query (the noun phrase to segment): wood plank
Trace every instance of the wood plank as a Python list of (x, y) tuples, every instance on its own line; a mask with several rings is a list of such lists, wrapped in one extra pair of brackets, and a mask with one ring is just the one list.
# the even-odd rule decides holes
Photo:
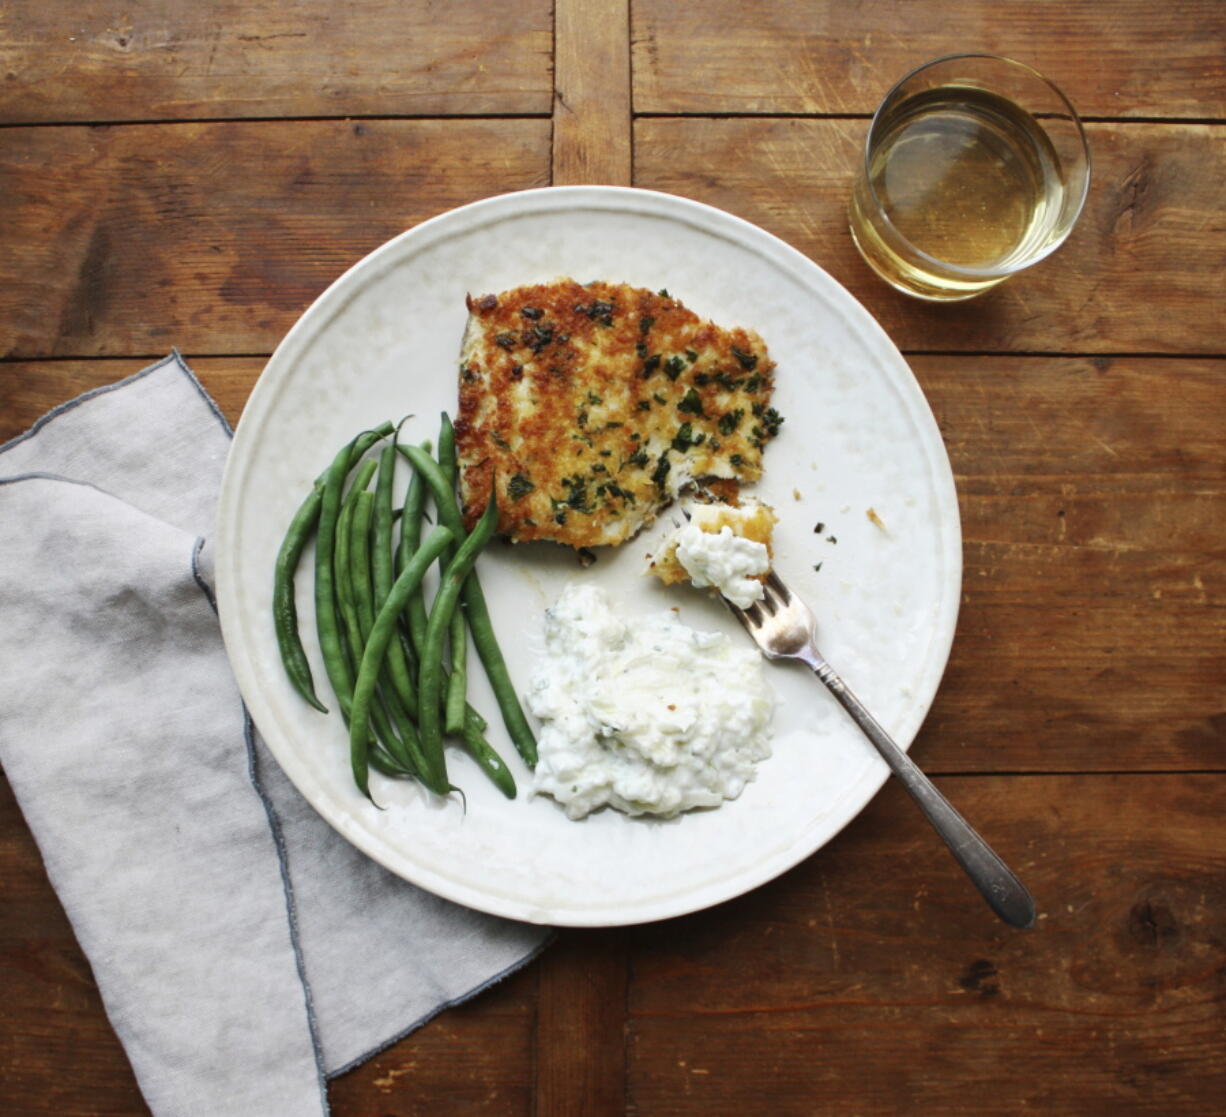
[(638, 929), (631, 992), (629, 1088), (637, 1111), (661, 1117), (768, 1110), (774, 1115), (893, 1115), (901, 1113), (972, 1113), (979, 1117), (1035, 1112), (1065, 1117), (1107, 1112), (1197, 1116), (1216, 1111), (1226, 1091), (1226, 960), (1220, 930), (1226, 912), (1226, 775), (1199, 778), (1147, 776), (960, 778), (940, 782), (1032, 889), (1041, 912), (1035, 930), (1019, 933), (996, 921), (896, 785), (890, 785), (834, 842), (777, 882), (711, 912)]
[(1221, 401), (1226, 393), (1226, 360), (918, 357), (911, 359), (945, 437), (960, 496), (964, 543), (963, 603), (948, 671), (914, 751), (918, 760), (934, 771), (1049, 771), (1223, 768), (1226, 716), (1220, 693), (1226, 674), (1226, 552), (1220, 527), (1226, 508), (1226, 445), (1221, 436)]
[(633, 11), (634, 105), (639, 113), (804, 113), (871, 114), (890, 86), (915, 66), (950, 53), (984, 51), (1015, 57), (1037, 68), (1062, 87), (1082, 115), (1113, 118), (1146, 117), (1220, 118), (1226, 115), (1226, 7), (1216, 0), (1193, 0), (1173, 6), (1138, 0), (1072, 4), (1059, 0), (952, 0), (936, 8), (903, 0), (866, 0), (852, 5), (836, 0), (781, 0), (768, 4), (745, 4), (739, 0), (707, 0), (697, 21), (689, 7), (669, 0), (635, 0)]
[[(1089, 569), (1061, 585), (1061, 596), (1079, 598), (1073, 607), (1037, 597), (1032, 603), (998, 607), (982, 601), (975, 583), (986, 567), (1004, 579), (1009, 556), (971, 546), (963, 609), (945, 678), (913, 751), (916, 761), (931, 772), (976, 771), (1222, 770), (1226, 728), (1220, 684), (1226, 675), (1221, 604), (1169, 608), (1140, 598), (1133, 606), (1098, 600)], [(1019, 560), (1015, 583), (1039, 577)], [(1102, 565), (1103, 584), (1110, 585), (1113, 572)], [(1053, 563), (1034, 562), (1041, 570), (1052, 571)], [(1144, 573), (1132, 580), (1145, 583)]]
[[(1224, 479), (1226, 464), (1220, 418), (1226, 363), (1220, 359), (1119, 357), (1071, 358), (1052, 357), (915, 355), (908, 360), (919, 379), (945, 439), (963, 492), (1008, 491), (1019, 497), (1038, 491), (1071, 495), (1069, 486), (1089, 482), (1100, 492), (1144, 494), (1160, 497), (1192, 494)], [(1049, 538), (1067, 535), (1073, 524), (1049, 525)]]
[(868, 123), (862, 120), (645, 118), (635, 128), (635, 185), (696, 198), (758, 223), (811, 257), (862, 301), (904, 350), (1226, 354), (1226, 329), (1220, 312), (1220, 291), (1226, 278), (1226, 216), (1221, 209), (1219, 184), (1226, 178), (1226, 130), (1209, 125), (1101, 124), (1088, 127), (1095, 173), (1086, 209), (1067, 243), (1049, 259), (969, 303), (935, 306), (898, 293), (877, 278), (859, 256), (847, 231), (846, 204)]
[[(549, 139), (547, 121), (457, 122), (384, 121), (210, 124), (5, 130), (0, 136), (0, 185), (7, 202), (9, 251), (0, 261), (0, 333), (7, 356), (158, 354), (170, 346), (210, 354), (268, 352), (321, 288), (366, 251), (424, 217), (488, 193), (491, 180), (510, 190), (548, 182)], [(1098, 125), (1091, 129), (1100, 182), (1071, 241), (1045, 262), (971, 304), (933, 308), (882, 285), (859, 257), (846, 232), (844, 206), (863, 123), (856, 121), (678, 119), (638, 122), (636, 184), (693, 196), (754, 220), (804, 250), (859, 296), (902, 346), (910, 349), (1216, 353), (1226, 351), (1226, 333), (1214, 299), (1226, 253), (1226, 224), (1213, 183), (1226, 172), (1226, 132), (1203, 125)]]
[(269, 352), (307, 306), (339, 274), (379, 244), (428, 217), (489, 194), (543, 185), (549, 182), (549, 121), (542, 119), (509, 121), (302, 121), (7, 129), (0, 132), (0, 197), (5, 197), (6, 251), (0, 259), (0, 346), (5, 356), (159, 355), (175, 345), (183, 351), (219, 355)]
[(555, 7), (555, 85), (553, 123), (553, 185), (597, 184), (629, 185), (631, 181), (631, 117), (629, 23), (629, 0), (557, 0)]
[(241, 0), (130, 0), (114, 6), (52, 0), (46, 3), (8, 5), (0, 19), (0, 74), (0, 122), (93, 122), (204, 118), (374, 115), (549, 114), (551, 103), (551, 6), (548, 0), (518, 0), (491, 5), (475, 0), (438, 5), (427, 0), (369, 0), (352, 5), (300, 2), (272, 6), (252, 5)]
[(627, 932), (621, 929), (600, 930), (566, 930), (538, 963), (538, 1006), (534, 1114), (538, 1117), (590, 1115), (594, 1117), (625, 1112), (625, 1018), (628, 975)]

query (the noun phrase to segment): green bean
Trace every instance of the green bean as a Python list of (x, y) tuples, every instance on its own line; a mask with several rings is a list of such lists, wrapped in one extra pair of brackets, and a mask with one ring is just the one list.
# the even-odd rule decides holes
[[(337, 578), (336, 549), (340, 538), (348, 539), (348, 533), (337, 532), (342, 511), (347, 506), (351, 517), (356, 493), (364, 490), (370, 476), (369, 462), (360, 470), (348, 498), (343, 495), (346, 479), (352, 468), (369, 448), (393, 430), (392, 424), (386, 423), (371, 431), (363, 432), (339, 451), (320, 479), (321, 491), (316, 537), (317, 542), (315, 588), (317, 631), (327, 674), (340, 703), (343, 720), (349, 723), (355, 675), (349, 661), (352, 654), (360, 661), (362, 650), (353, 612), (347, 567), (342, 578)], [(394, 758), (377, 739), (372, 741), (369, 728), (370, 721), (375, 721), (377, 734), (385, 740), (395, 740), (395, 736), (380, 710), (368, 717), (365, 748), (368, 761), (387, 775), (403, 776), (416, 774), (405, 767), (404, 757)], [(358, 783), (369, 797), (369, 791), (362, 779)]]
[(441, 772), (425, 758), (417, 728), (399, 701), (394, 691), (378, 688), (371, 707), (371, 719), (377, 734), (387, 739), (389, 751), (406, 771), (414, 776), (431, 791), (441, 796), (447, 795), (451, 789), (445, 770)]
[[(394, 729), (388, 741), (388, 749), (396, 760), (417, 774), (422, 783), (437, 794), (446, 795), (449, 789), (442, 749), (435, 754), (426, 755), (412, 720), (416, 713), (417, 696), (402, 658), (396, 661), (402, 674), (399, 686), (392, 676), (391, 666), (401, 648), (393, 639), (389, 644), (384, 666), (392, 686), (382, 691), (382, 703)], [(374, 507), (377, 495), (366, 490), (357, 494), (349, 527), (349, 545), (348, 564), (358, 636), (363, 650), (369, 640), (376, 614), (372, 576), (371, 538)], [(354, 658), (360, 660), (362, 652), (357, 651)], [(389, 736), (387, 730), (378, 735)], [(381, 729), (376, 718), (376, 730)]]
[[(358, 490), (356, 485), (343, 503), (337, 525), (334, 564), (336, 588), (336, 603), (348, 651), (350, 678), (354, 677), (354, 667), (361, 659), (363, 644), (352, 582), (351, 558), (352, 522)], [(348, 707), (351, 738), (351, 762), (356, 785), (370, 799), (368, 766), (370, 752), (376, 747), (380, 726), (376, 724), (372, 733), (370, 722), (375, 718), (368, 718), (363, 735), (365, 744), (360, 756), (356, 755), (352, 742), (352, 684)]]
[(352, 524), (359, 502), (371, 475), (368, 461), (361, 466), (350, 490), (345, 496), (338, 519), (335, 541), (334, 563), (336, 594), (336, 605), (348, 633), (351, 653), (356, 644), (358, 658), (364, 640), (361, 629), (357, 593), (354, 582), (352, 561), (353, 529)]
[(333, 607), (337, 615), (342, 648), (346, 657), (345, 663), (349, 681), (348, 692), (342, 702), (342, 711), (348, 718), (350, 711), (355, 667), (360, 660), (363, 645), (355, 604), (350, 566), (351, 524), (354, 506), (352, 502), (346, 502), (342, 507), (337, 523), (332, 563), (334, 571), (335, 599)]
[(349, 465), (351, 469), (371, 447), (394, 432), (394, 425), (388, 420), (375, 427), (361, 433), (353, 440), (353, 453), (350, 459)]
[(488, 726), (488, 722), (481, 713), (469, 705), (465, 706), (467, 711), (466, 718), (470, 719), (474, 719), (479, 730), (483, 733)]
[(374, 619), (374, 598), (371, 571), (371, 532), (375, 495), (366, 489), (356, 494), (349, 534), (349, 571), (362, 641), (366, 640)]
[(366, 460), (356, 465), (356, 472), (352, 483), (344, 499), (351, 503), (356, 502), (359, 494), (367, 490), (371, 479), (373, 478), (377, 469), (377, 462), (370, 460)]
[[(373, 606), (375, 613), (381, 608), (389, 593), (394, 580), (394, 561), (391, 525), (393, 514), (392, 489), (396, 458), (394, 443), (385, 448), (380, 460), (379, 477), (375, 495), (374, 522), (371, 558), (374, 597)], [(408, 658), (401, 642), (397, 639), (389, 644), (386, 666), (392, 688), (410, 717), (417, 717), (417, 696), (414, 678), (417, 670)], [(416, 531), (415, 548), (420, 540), (420, 516)], [(421, 597), (420, 588), (415, 596)]]
[(356, 638), (360, 648), (361, 638), (357, 612), (357, 598), (352, 575), (351, 552), (353, 538), (352, 523), (360, 495), (365, 492), (372, 473), (373, 462), (363, 462), (359, 467), (349, 491), (344, 496), (337, 522), (333, 559), (334, 569), (336, 608), (349, 632), (350, 644)]
[(380, 455), (375, 496), (371, 563), (376, 606), (380, 605), (387, 595), (394, 580), (393, 527), (394, 518), (393, 487), (397, 456), (394, 442), (385, 446)]
[(317, 633), (327, 675), (343, 712), (347, 717), (352, 696), (353, 680), (345, 654), (341, 623), (338, 617), (335, 556), (343, 488), (359, 440), (354, 440), (338, 452), (325, 474), (316, 537), (317, 541), (315, 567), (315, 602)]
[(492, 535), (497, 522), (497, 502), (491, 499), (485, 513), (470, 536), (463, 542), (446, 571), (431, 608), (419, 672), (419, 727), (424, 748), (428, 751), (436, 745), (441, 749), (442, 729), (440, 703), (443, 671), (442, 665), (443, 647), (452, 615), (458, 603), (466, 577), (481, 550)]
[(467, 713), (467, 628), (461, 605), (457, 605), (450, 622), (451, 672), (445, 683), (444, 724), (446, 732), (450, 734), (462, 733)]
[[(418, 470), (413, 469), (403, 507), (397, 565), (398, 569), (402, 568), (407, 558), (419, 544), (427, 489), (425, 482)], [(427, 614), (423, 592), (420, 588), (410, 599), (406, 608), (405, 615), (411, 646), (419, 658), (424, 643), (427, 620)], [(466, 716), (475, 718), (483, 732), (487, 725), (486, 719), (470, 705), (465, 703)], [(429, 457), (430, 444), (427, 440), (421, 444), (422, 453)], [(451, 685), (448, 680), (448, 694)]]
[(302, 554), (318, 522), (322, 500), (323, 484), (317, 481), (291, 521), (278, 553), (275, 566), (273, 600), (274, 627), (283, 664), (293, 687), (311, 706), (324, 713), (328, 711), (316, 694), (310, 666), (299, 634), (295, 594), (295, 574)]
[[(427, 487), (418, 471), (413, 469), (404, 501), (400, 529), (400, 538), (398, 558), (398, 570), (402, 568), (420, 544)], [(406, 606), (406, 620), (411, 641), (419, 657), (424, 638), (427, 617), (424, 601), (424, 595), (420, 588), (412, 596)]]
[[(520, 704), (496, 638), (486, 602), (478, 579), (474, 572), (465, 580), (462, 595), (472, 641), (485, 668), (509, 734), (518, 751), (529, 767), (535, 767), (537, 756), (535, 737)], [(445, 478), (432, 458), (415, 447), (399, 445), (398, 450), (423, 476), (434, 495), (441, 522), (460, 538), (464, 538), (463, 525), (454, 492), (449, 489)]]
[[(410, 680), (415, 680), (418, 671), (416, 652), (412, 645), (408, 632), (404, 628), (404, 615), (402, 612), (401, 623), (398, 629), (396, 642), (400, 649)], [(415, 712), (416, 705), (415, 684), (410, 683), (414, 694), (413, 707)]]
[(387, 646), (387, 679), (391, 683), (392, 691), (400, 701), (409, 717), (417, 717), (417, 688), (412, 679), (418, 673), (410, 668), (404, 645), (397, 639)]
[[(356, 666), (360, 661), (364, 644), (352, 571), (352, 525), (362, 488), (356, 483), (370, 476), (363, 467), (343, 502), (337, 523), (335, 549), (333, 559), (335, 587), (335, 608), (339, 617), (348, 675), (351, 681), (356, 675)], [(388, 739), (393, 736), (385, 718), (375, 718), (374, 737)], [(347, 720), (352, 699), (352, 681), (349, 695), (341, 707)], [(399, 753), (398, 743), (393, 748)]]
[(415, 553), (397, 578), (387, 599), (377, 615), (362, 655), (353, 694), (350, 727), (350, 753), (354, 779), (360, 789), (369, 797), (368, 777), (369, 755), (369, 728), (376, 685), (381, 674), (387, 647), (395, 633), (398, 617), (408, 597), (419, 585), (427, 570), (442, 550), (455, 537), (445, 527), (437, 527)]
[[(400, 541), (396, 558), (398, 573), (407, 559), (420, 543), (420, 535), (424, 518), (425, 501), (427, 492), (423, 484), (417, 477), (416, 471), (411, 470), (402, 508), (401, 529)], [(421, 451), (428, 455), (432, 452), (432, 443), (427, 439), (420, 443)], [(402, 444), (398, 442), (394, 445), (399, 453)], [(404, 529), (408, 527), (407, 536)]]
[(439, 467), (443, 474), (454, 483), (456, 479), (458, 467), (455, 440), (454, 428), (446, 412), (442, 412), (440, 419), (440, 430), (437, 455), (436, 456)]
[(347, 501), (342, 504), (337, 524), (334, 559), (336, 594), (336, 605), (344, 621), (346, 609), (353, 606), (354, 602), (350, 569), (351, 523), (355, 502)]
[(513, 776), (501, 758), (484, 737), (482, 729), (470, 715), (465, 720), (461, 736), (464, 745), (471, 756), (505, 796), (510, 799), (515, 799), (517, 792), (516, 786)]
[[(465, 725), (467, 681), (467, 628), (462, 606), (453, 613), (449, 634), (451, 673), (445, 684), (445, 729), (450, 734), (462, 734)], [(454, 427), (445, 411), (441, 417), (437, 459), (440, 468), (454, 493), (458, 474)], [(441, 561), (449, 562), (455, 551), (451, 547)]]
[[(336, 561), (338, 597), (354, 671), (361, 660), (374, 618), (371, 597), (369, 543), (373, 494), (358, 486), (356, 482), (345, 502), (338, 527)], [(415, 775), (432, 791), (444, 796), (450, 788), (440, 763), (432, 763), (423, 755), (416, 727), (393, 693), (389, 692), (372, 704), (370, 715), (376, 739), (383, 742), (394, 760), (406, 771)], [(356, 481), (369, 481), (371, 471), (363, 469)]]
[(384, 747), (377, 743), (370, 747), (369, 758), (370, 766), (388, 778), (415, 778), (415, 773), (409, 772), (400, 765)]

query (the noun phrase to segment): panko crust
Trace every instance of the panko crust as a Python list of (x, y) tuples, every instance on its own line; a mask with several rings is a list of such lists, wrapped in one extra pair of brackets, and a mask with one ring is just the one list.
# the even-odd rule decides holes
[(763, 446), (778, 432), (782, 419), (770, 406), (775, 366), (762, 339), (750, 329), (720, 327), (697, 316), (671, 295), (617, 283), (562, 280), (468, 298), (469, 319), (461, 350), (458, 417), (455, 424), (463, 511), (469, 527), (480, 517), (494, 483), (499, 503), (499, 531), (515, 541), (546, 539), (578, 548), (621, 543), (645, 526), (692, 481), (710, 478), (736, 483), (754, 481), (761, 475)]

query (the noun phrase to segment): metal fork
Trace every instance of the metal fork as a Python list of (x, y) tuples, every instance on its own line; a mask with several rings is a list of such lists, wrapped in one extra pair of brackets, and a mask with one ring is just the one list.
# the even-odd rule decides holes
[(814, 614), (771, 570), (766, 579), (764, 599), (743, 610), (724, 599), (726, 605), (739, 620), (768, 659), (796, 659), (807, 665), (823, 682), (873, 744), (894, 774), (899, 778), (993, 910), (1006, 923), (1021, 928), (1031, 927), (1035, 918), (1035, 902), (1017, 877), (893, 740), (834, 671), (816, 646)]

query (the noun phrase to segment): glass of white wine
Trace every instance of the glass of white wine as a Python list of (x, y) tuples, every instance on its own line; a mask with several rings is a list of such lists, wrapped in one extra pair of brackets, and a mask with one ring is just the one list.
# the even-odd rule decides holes
[(1090, 163), (1084, 128), (1071, 104), (1056, 86), (1026, 64), (990, 54), (963, 54), (937, 59), (909, 73), (890, 90), (872, 120), (850, 205), (851, 234), (864, 259), (886, 282), (911, 295), (936, 302), (971, 298), (1049, 255), (1066, 239), (1081, 211), (1089, 187)]

